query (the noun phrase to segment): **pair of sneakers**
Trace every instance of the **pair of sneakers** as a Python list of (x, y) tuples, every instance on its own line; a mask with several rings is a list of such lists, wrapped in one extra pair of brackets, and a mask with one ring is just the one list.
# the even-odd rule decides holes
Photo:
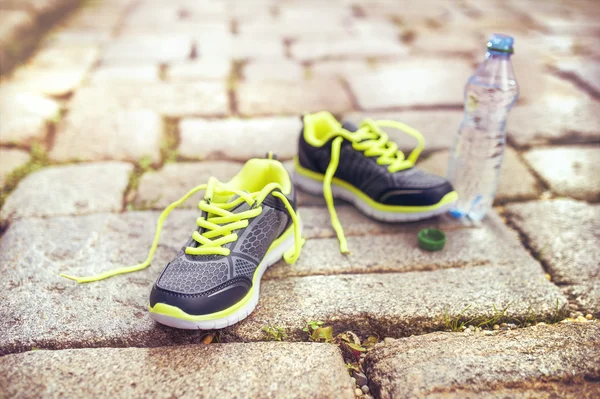
[[(159, 323), (182, 329), (218, 329), (232, 325), (247, 317), (258, 304), (261, 278), (267, 268), (282, 258), (291, 265), (298, 259), (304, 241), (301, 235), (302, 223), (298, 213), (295, 187), (309, 193), (324, 196), (331, 216), (331, 223), (339, 239), (341, 252), (348, 252), (346, 240), (334, 207), (334, 198), (340, 198), (353, 204), (363, 213), (375, 219), (390, 222), (414, 221), (447, 212), (458, 197), (446, 179), (417, 170), (414, 165), (425, 143), (419, 132), (399, 122), (365, 120), (357, 127), (349, 123), (340, 123), (328, 111), (304, 115), (293, 182), (283, 164), (270, 155), (264, 159), (252, 159), (226, 184), (213, 177), (205, 184), (193, 188), (179, 200), (168, 206), (160, 215), (154, 240), (146, 260), (139, 264), (88, 277), (63, 276), (82, 283), (140, 270), (149, 266), (157, 246), (162, 225), (169, 213), (198, 191), (205, 190), (204, 199), (197, 205), (202, 212), (196, 221), (197, 227), (189, 239), (172, 261), (167, 264), (152, 288), (148, 307), (151, 317)], [(406, 158), (381, 127), (397, 128), (418, 139), (419, 145)]]

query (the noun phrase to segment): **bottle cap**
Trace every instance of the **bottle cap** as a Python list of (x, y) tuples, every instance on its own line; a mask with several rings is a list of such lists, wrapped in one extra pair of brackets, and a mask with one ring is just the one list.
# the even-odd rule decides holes
[(499, 34), (492, 34), (488, 40), (487, 47), (489, 50), (501, 52), (510, 53), (512, 54), (514, 51), (513, 49), (514, 41), (513, 37), (507, 35)]
[(419, 247), (425, 250), (430, 251), (436, 251), (440, 250), (444, 247), (446, 240), (445, 233), (437, 229), (429, 228), (420, 230), (418, 234), (418, 241)]

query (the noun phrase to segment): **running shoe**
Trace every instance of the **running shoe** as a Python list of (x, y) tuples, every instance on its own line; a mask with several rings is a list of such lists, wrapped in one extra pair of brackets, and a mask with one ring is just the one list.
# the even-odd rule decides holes
[(234, 324), (247, 317), (254, 309), (258, 302), (261, 278), (266, 269), (283, 257), (289, 263), (294, 263), (299, 256), (303, 242), (301, 235), (301, 223), (297, 212), (294, 188), (288, 172), (280, 161), (270, 159), (250, 159), (237, 175), (227, 183), (222, 183), (212, 176), (206, 184), (195, 187), (177, 201), (169, 205), (160, 215), (154, 240), (147, 258), (143, 263), (110, 271), (97, 276), (85, 277), (62, 276), (81, 282), (88, 282), (143, 269), (149, 266), (157, 246), (163, 222), (170, 212), (198, 191), (205, 190), (204, 198), (198, 205), (202, 213), (196, 220), (197, 228), (173, 260), (168, 263), (158, 278), (151, 291), (148, 309), (152, 318), (162, 324), (181, 329), (220, 329)]
[[(365, 214), (375, 219), (388, 222), (414, 221), (438, 215), (448, 211), (459, 197), (445, 178), (423, 172), (413, 166), (424, 147), (424, 139), (420, 132), (400, 122), (384, 120), (378, 121), (366, 119), (357, 127), (350, 123), (340, 123), (327, 111), (303, 116), (303, 127), (299, 140), (298, 155), (295, 159), (294, 182), (299, 189), (312, 194), (324, 196), (330, 213), (332, 225), (339, 239), (341, 252), (348, 252), (346, 240), (334, 207), (334, 197), (351, 203)], [(398, 129), (417, 139), (418, 145), (407, 157), (381, 128), (385, 127)]]

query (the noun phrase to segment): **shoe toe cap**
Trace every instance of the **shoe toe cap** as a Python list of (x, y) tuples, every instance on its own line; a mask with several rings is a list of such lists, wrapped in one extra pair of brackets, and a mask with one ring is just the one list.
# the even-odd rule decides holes
[(242, 300), (250, 290), (251, 286), (251, 282), (244, 278), (239, 278), (228, 282), (203, 293), (197, 294), (186, 294), (161, 288), (155, 284), (152, 289), (150, 297), (150, 306), (153, 307), (157, 304), (161, 303), (176, 307), (190, 315), (206, 315), (226, 310)]

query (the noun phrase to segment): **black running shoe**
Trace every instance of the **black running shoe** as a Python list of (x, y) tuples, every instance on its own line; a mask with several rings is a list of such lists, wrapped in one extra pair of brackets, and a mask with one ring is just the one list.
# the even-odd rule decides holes
[[(350, 123), (341, 124), (328, 112), (313, 113), (303, 116), (304, 125), (299, 140), (299, 152), (295, 160), (295, 170), (294, 181), (298, 188), (309, 193), (324, 196), (331, 215), (332, 224), (339, 238), (342, 252), (347, 252), (346, 242), (333, 205), (333, 198), (340, 198), (353, 204), (365, 214), (378, 220), (393, 222), (413, 221), (427, 218), (447, 212), (459, 197), (445, 178), (430, 174), (413, 167), (424, 146), (424, 139), (418, 131), (400, 122), (364, 120), (358, 128)], [(381, 127), (389, 127), (396, 128), (416, 138), (420, 144), (407, 157), (399, 150), (397, 144), (391, 141)]]
[(210, 178), (207, 184), (195, 187), (179, 200), (168, 206), (160, 216), (154, 241), (147, 259), (141, 264), (111, 271), (98, 276), (80, 278), (65, 276), (80, 282), (90, 282), (115, 275), (143, 269), (149, 265), (156, 249), (162, 224), (169, 213), (198, 191), (205, 190), (205, 197), (198, 205), (202, 212), (196, 221), (197, 229), (172, 261), (168, 263), (154, 285), (150, 295), (149, 311), (152, 318), (162, 324), (183, 329), (217, 329), (227, 327), (247, 317), (256, 307), (259, 296), (261, 278), (266, 269), (283, 257), (289, 263), (295, 262), (302, 248), (301, 225), (296, 210), (295, 192), (287, 170), (279, 161), (272, 159), (250, 159), (232, 180), (227, 183), (221, 183), (214, 177)]

